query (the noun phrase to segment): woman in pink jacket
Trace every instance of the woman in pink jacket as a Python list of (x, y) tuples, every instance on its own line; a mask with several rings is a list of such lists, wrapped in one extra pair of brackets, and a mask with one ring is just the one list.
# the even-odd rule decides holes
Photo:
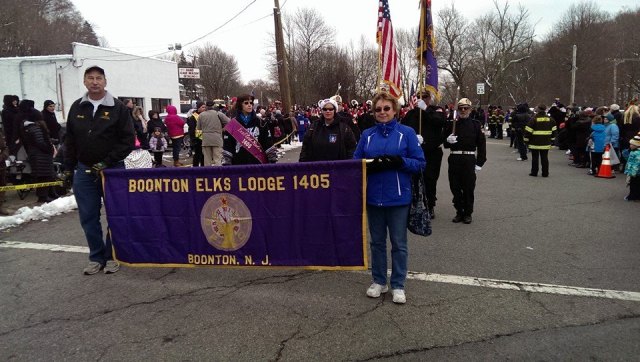
[(179, 162), (179, 153), (182, 147), (184, 135), (184, 126), (185, 122), (182, 118), (177, 115), (177, 110), (175, 106), (169, 105), (167, 108), (167, 112), (168, 114), (164, 121), (167, 128), (168, 135), (172, 140), (172, 149), (174, 164), (174, 166), (178, 167), (184, 165)]

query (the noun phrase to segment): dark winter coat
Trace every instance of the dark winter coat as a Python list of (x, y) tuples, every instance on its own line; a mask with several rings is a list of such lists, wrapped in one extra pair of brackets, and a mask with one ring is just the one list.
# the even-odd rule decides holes
[(586, 115), (580, 115), (575, 125), (575, 136), (576, 138), (575, 147), (581, 149), (585, 149), (587, 145), (589, 136), (591, 132), (591, 117)]
[(530, 111), (526, 105), (518, 105), (517, 110), (515, 114), (512, 118), (512, 127), (517, 130), (524, 130), (524, 129), (532, 118)]
[[(237, 142), (234, 137), (225, 131), (222, 135), (223, 137), (223, 152), (224, 164), (231, 165), (256, 164), (260, 164), (260, 161), (257, 159)], [(251, 118), (245, 127), (250, 134), (257, 139), (263, 151), (265, 151), (273, 145), (273, 140), (269, 129), (269, 125), (267, 121), (263, 121), (258, 118), (254, 112), (251, 113)]]
[(51, 139), (54, 140), (59, 140), (59, 133), (61, 129), (61, 125), (58, 122), (55, 113), (47, 111), (46, 108), (42, 110), (42, 115)]
[(405, 116), (402, 123), (414, 129), (418, 135), (420, 129), (419, 125), (421, 116), (422, 121), (421, 134), (423, 140), (422, 149), (427, 150), (434, 149), (440, 147), (443, 141), (441, 135), (446, 122), (445, 116), (441, 109), (438, 112), (438, 107), (432, 106), (428, 106), (426, 112), (417, 107), (409, 111)]
[(629, 141), (636, 135), (640, 132), (640, 116), (636, 115), (631, 119), (631, 123), (627, 123), (619, 122), (618, 124), (620, 127), (620, 145), (621, 149), (629, 149)]
[(309, 130), (305, 134), (299, 160), (301, 162), (340, 160), (352, 159), (357, 143), (355, 136), (350, 128), (347, 124), (335, 118), (331, 124), (326, 125), (322, 118), (317, 122), (315, 122)]
[(78, 161), (88, 166), (103, 162), (110, 166), (124, 160), (134, 148), (134, 131), (133, 124), (127, 107), (108, 92), (93, 116), (93, 106), (86, 95), (72, 103), (67, 122), (67, 132), (65, 138), (65, 169), (69, 170), (74, 169)]
[(29, 121), (25, 121), (21, 134), (21, 140), (26, 150), (31, 168), (31, 175), (37, 177), (53, 177), (54, 173), (53, 162), (53, 147), (44, 122), (40, 121), (35, 122)]
[(5, 136), (5, 140), (8, 145), (11, 145), (15, 139), (14, 137), (17, 131), (14, 126), (18, 120), (19, 109), (11, 103), (19, 98), (17, 96), (9, 95), (5, 95), (3, 98), (3, 105), (1, 115), (1, 119), (4, 132)]

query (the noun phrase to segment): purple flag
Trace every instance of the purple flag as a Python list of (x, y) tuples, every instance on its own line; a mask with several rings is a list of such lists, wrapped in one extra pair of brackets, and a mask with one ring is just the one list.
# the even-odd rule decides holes
[(313, 269), (361, 270), (367, 269), (363, 160), (217, 167), (114, 170), (105, 171), (105, 206), (113, 244), (115, 258), (126, 265), (181, 267), (200, 265), (236, 267), (298, 267)]
[(436, 45), (435, 35), (433, 27), (431, 4), (431, 0), (420, 0), (420, 21), (418, 33), (417, 52), (417, 59), (421, 61), (425, 68), (424, 85), (425, 89), (429, 90), (439, 100), (441, 96), (438, 90), (438, 70), (436, 57), (435, 53)]

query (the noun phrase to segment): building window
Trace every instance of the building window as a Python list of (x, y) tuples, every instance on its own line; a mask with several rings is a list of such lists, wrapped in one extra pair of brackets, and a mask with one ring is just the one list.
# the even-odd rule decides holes
[(166, 112), (166, 107), (171, 104), (171, 99), (157, 98), (151, 98), (151, 109), (158, 111), (159, 113), (163, 113)]

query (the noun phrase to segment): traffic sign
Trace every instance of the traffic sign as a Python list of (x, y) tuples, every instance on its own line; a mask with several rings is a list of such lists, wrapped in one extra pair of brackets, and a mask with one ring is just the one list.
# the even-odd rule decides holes
[(476, 91), (478, 95), (482, 95), (485, 94), (485, 84), (483, 83), (477, 83), (476, 86)]

